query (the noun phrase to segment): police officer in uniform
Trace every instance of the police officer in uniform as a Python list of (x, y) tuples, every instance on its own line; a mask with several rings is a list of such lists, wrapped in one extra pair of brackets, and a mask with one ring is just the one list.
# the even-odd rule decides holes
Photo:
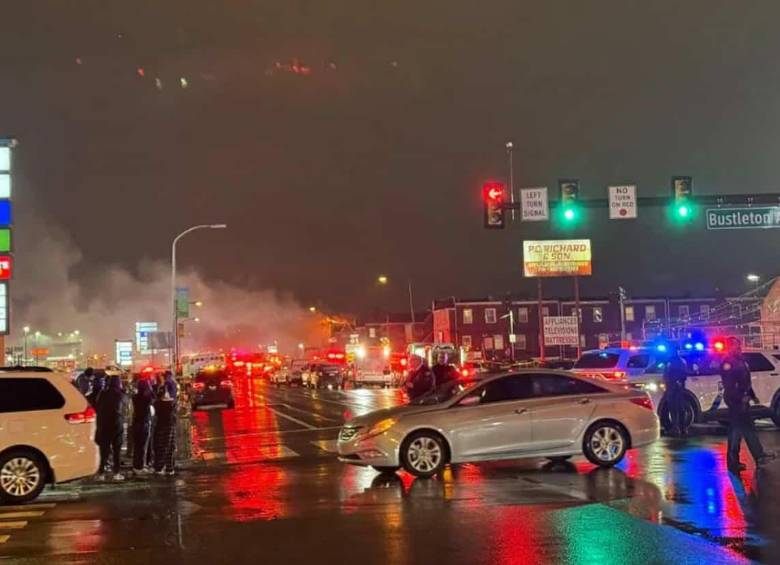
[(686, 416), (685, 386), (687, 375), (687, 364), (680, 356), (677, 348), (673, 346), (668, 359), (664, 368), (664, 380), (665, 388), (664, 399), (670, 422), (669, 435), (676, 436), (683, 436), (687, 435), (688, 422)]
[(754, 428), (749, 409), (750, 401), (758, 402), (751, 384), (751, 377), (749, 368), (742, 356), (741, 343), (737, 338), (732, 337), (727, 340), (727, 354), (721, 366), (721, 376), (724, 389), (723, 396), (729, 411), (729, 426), (727, 460), (728, 469), (732, 472), (738, 472), (746, 469), (745, 465), (739, 461), (741, 440), (744, 439), (757, 465), (761, 466), (776, 458), (773, 452), (765, 452)]

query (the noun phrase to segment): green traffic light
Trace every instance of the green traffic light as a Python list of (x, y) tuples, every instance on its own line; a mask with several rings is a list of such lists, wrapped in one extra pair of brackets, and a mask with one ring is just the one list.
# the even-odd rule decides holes
[(570, 208), (569, 208), (564, 211), (564, 218), (569, 221), (570, 221), (574, 220), (576, 215), (574, 210)]
[(690, 214), (690, 209), (687, 205), (682, 205), (678, 207), (677, 212), (679, 216), (683, 218), (687, 218)]

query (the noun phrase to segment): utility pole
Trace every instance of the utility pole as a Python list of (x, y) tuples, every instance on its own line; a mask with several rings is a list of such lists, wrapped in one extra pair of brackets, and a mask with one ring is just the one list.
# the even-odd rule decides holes
[(622, 285), (619, 289), (619, 306), (620, 310), (621, 332), (621, 342), (624, 342), (626, 340), (625, 321), (625, 306), (626, 292)]
[(538, 326), (539, 351), (540, 359), (543, 363), (545, 359), (544, 330), (543, 301), (542, 281), (541, 277), (537, 277), (538, 319)]
[[(507, 154), (508, 152), (509, 176), (510, 198), (510, 203), (514, 206), (515, 202), (514, 195), (513, 172), (513, 142), (509, 140), (506, 144)], [(511, 219), (514, 223), (516, 215), (515, 210), (516, 208), (512, 207), (511, 212)]]
[(577, 344), (576, 348), (577, 352), (577, 358), (579, 359), (582, 353), (582, 349), (580, 333), (581, 329), (580, 296), (579, 282), (579, 278), (576, 274), (574, 277), (575, 310), (577, 333)]

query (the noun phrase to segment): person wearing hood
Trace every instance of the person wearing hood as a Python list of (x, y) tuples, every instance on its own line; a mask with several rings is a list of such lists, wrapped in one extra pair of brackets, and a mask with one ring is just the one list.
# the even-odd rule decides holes
[(124, 412), (125, 394), (122, 387), (121, 376), (113, 375), (109, 377), (106, 389), (101, 391), (97, 398), (97, 422), (96, 441), (100, 450), (100, 479), (104, 481), (107, 467), (111, 456), (113, 478), (117, 481), (124, 480), (124, 476), (120, 473), (121, 453), (124, 431)]
[(76, 378), (75, 382), (76, 386), (82, 394), (86, 397), (88, 397), (92, 388), (92, 383), (94, 376), (94, 370), (92, 367), (88, 367)]
[(137, 475), (147, 474), (146, 459), (147, 451), (151, 433), (153, 407), (155, 396), (150, 379), (142, 377), (137, 381), (137, 389), (132, 399), (133, 407), (132, 433), (133, 437), (133, 473)]
[(106, 386), (106, 382), (107, 378), (104, 370), (97, 370), (99, 371), (94, 371), (91, 382), (91, 388), (87, 396), (87, 399), (93, 408), (97, 410), (98, 402), (101, 395)]
[(154, 435), (154, 472), (159, 475), (175, 475), (175, 469), (174, 463), (175, 455), (176, 407), (178, 392), (178, 386), (171, 371), (166, 371), (163, 381), (158, 388), (157, 399), (155, 403), (156, 421)]

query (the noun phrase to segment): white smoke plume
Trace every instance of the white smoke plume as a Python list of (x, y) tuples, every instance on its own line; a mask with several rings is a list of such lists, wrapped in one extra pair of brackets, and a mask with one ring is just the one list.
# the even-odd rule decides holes
[[(105, 354), (112, 359), (115, 339), (134, 339), (136, 321), (157, 321), (161, 330), (169, 330), (171, 325), (170, 264), (158, 261), (145, 261), (133, 270), (115, 266), (91, 268), (86, 281), (74, 276), (77, 268), (83, 269), (81, 252), (64, 231), (37, 220), (26, 222), (17, 255), (21, 257), (12, 287), (12, 343), (20, 343), (24, 324), (48, 336), (80, 330), (85, 353)], [(203, 308), (193, 308), (191, 315), (201, 318), (201, 323), (186, 322), (186, 335), (182, 342), (182, 352), (226, 350), (233, 347), (256, 351), (259, 346), (278, 342), (281, 351), (292, 355), (299, 342), (319, 346), (324, 338), (323, 325), (291, 297), (268, 290), (245, 289), (221, 282), (206, 281), (196, 271), (178, 273), (178, 286), (189, 287), (191, 299), (203, 301)]]

